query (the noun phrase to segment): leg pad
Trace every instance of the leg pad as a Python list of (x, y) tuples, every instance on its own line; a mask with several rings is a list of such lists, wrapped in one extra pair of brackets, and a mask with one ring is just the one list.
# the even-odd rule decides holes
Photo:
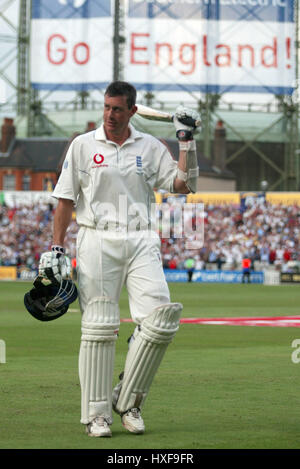
[(109, 423), (112, 423), (112, 414), (111, 410), (112, 406), (111, 398), (115, 349), (115, 344), (119, 327), (119, 309), (116, 303), (105, 297), (101, 297), (88, 304), (83, 314), (82, 321), (82, 332), (79, 359), (79, 373), (81, 388), (81, 423), (88, 424), (98, 415), (105, 417)]
[(124, 375), (121, 381), (115, 388), (113, 394), (113, 405), (114, 409), (117, 413), (121, 414), (132, 408), (136, 407), (141, 408), (144, 403), (155, 375), (167, 348), (178, 330), (182, 308), (181, 303), (170, 303), (158, 307), (143, 321), (140, 327), (135, 329), (129, 348), (125, 365)]

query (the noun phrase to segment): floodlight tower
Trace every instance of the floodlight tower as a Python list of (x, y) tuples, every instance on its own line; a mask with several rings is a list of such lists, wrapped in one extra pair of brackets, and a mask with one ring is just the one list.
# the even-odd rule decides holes
[(28, 115), (29, 109), (30, 95), (29, 72), (29, 49), (30, 27), (30, 22), (31, 0), (19, 0), (20, 3), (19, 8), (19, 19), (18, 42), (17, 78), (17, 114), (23, 116)]
[(27, 137), (33, 136), (35, 134), (36, 108), (36, 100), (35, 92), (31, 89), (30, 82), (30, 36), (31, 14), (31, 0), (19, 0), (19, 23), (18, 46), (18, 62), (17, 85), (17, 111), (18, 115), (25, 116), (27, 117)]

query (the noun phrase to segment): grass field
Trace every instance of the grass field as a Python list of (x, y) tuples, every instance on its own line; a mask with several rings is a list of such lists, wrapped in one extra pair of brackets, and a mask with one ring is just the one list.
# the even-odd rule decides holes
[[(72, 305), (72, 311), (56, 321), (41, 323), (32, 318), (23, 308), (23, 295), (32, 285), (28, 283), (0, 282), (0, 338), (6, 342), (6, 363), (0, 365), (0, 449), (85, 449), (89, 448), (98, 449), (241, 449), (292, 449), (300, 448), (300, 365), (291, 360), (293, 339), (300, 339), (300, 328), (284, 327), (258, 327), (182, 324), (176, 338), (170, 346), (153, 384), (143, 411), (146, 428), (145, 435), (132, 435), (124, 430), (117, 415), (112, 426), (113, 438), (108, 439), (90, 438), (85, 435), (84, 426), (80, 424), (80, 393), (77, 366), (80, 337), (80, 315), (77, 304)], [(300, 288), (292, 285), (277, 286), (208, 284), (175, 284), (170, 284), (172, 300), (184, 303), (184, 317), (280, 316), (300, 314)], [(122, 368), (127, 346), (126, 341), (134, 326), (130, 323), (122, 323), (116, 351), (115, 382)], [(125, 290), (120, 300), (121, 318), (130, 318)]]

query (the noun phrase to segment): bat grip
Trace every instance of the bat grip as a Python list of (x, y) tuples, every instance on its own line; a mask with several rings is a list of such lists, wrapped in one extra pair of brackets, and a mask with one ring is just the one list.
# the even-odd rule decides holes
[(189, 117), (178, 118), (178, 119), (181, 123), (190, 127), (191, 127), (195, 128), (200, 126), (201, 124), (201, 122), (196, 120), (191, 117), (187, 116)]

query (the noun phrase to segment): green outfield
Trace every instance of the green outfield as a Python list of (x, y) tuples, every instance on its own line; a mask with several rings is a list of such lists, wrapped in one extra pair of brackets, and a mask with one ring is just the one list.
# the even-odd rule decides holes
[[(183, 324), (168, 350), (154, 382), (143, 411), (146, 428), (145, 435), (132, 435), (124, 430), (117, 415), (112, 426), (113, 437), (109, 439), (90, 438), (85, 435), (84, 428), (80, 423), (80, 392), (77, 368), (80, 333), (80, 314), (76, 302), (66, 315), (50, 323), (41, 323), (31, 317), (23, 308), (23, 295), (32, 285), (28, 283), (0, 282), (0, 339), (6, 343), (6, 363), (0, 363), (0, 448), (76, 449), (161, 449), (300, 448), (300, 363), (292, 362), (293, 341), (300, 338), (300, 327), (256, 327), (217, 325)], [(172, 300), (184, 303), (183, 317), (288, 316), (300, 314), (300, 288), (294, 285), (268, 286), (259, 285), (187, 284), (170, 284)], [(127, 346), (127, 339), (133, 329), (133, 324), (124, 322), (121, 326), (116, 352), (115, 381), (122, 368)], [(120, 301), (122, 318), (130, 318), (125, 290)]]

